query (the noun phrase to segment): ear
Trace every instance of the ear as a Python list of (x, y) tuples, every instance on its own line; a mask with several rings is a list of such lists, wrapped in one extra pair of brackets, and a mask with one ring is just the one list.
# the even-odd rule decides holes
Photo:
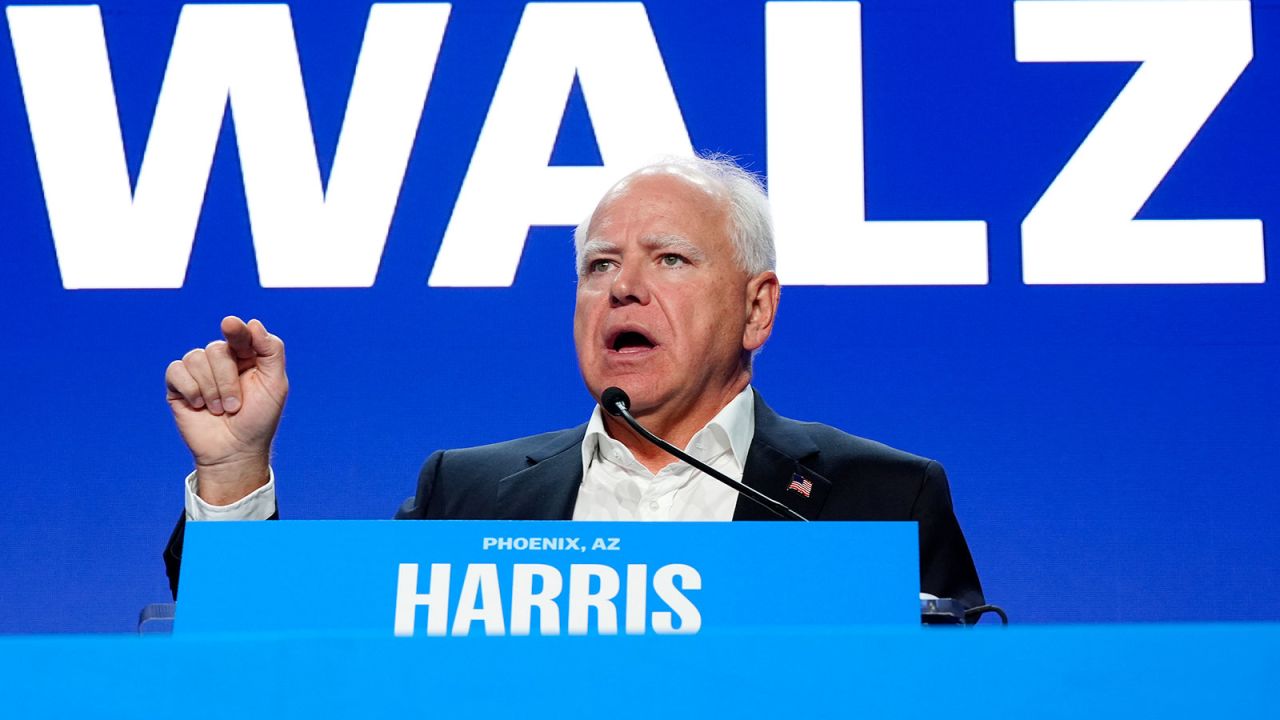
[(780, 284), (774, 271), (765, 271), (749, 279), (746, 288), (746, 321), (743, 338), (743, 349), (749, 352), (759, 349), (767, 340), (771, 334), (780, 297)]

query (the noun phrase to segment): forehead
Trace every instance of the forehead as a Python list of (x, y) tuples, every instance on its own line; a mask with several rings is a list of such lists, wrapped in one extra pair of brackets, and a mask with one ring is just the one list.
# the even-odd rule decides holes
[(597, 207), (591, 219), (588, 235), (589, 239), (624, 240), (626, 235), (637, 234), (642, 237), (665, 235), (682, 237), (692, 241), (710, 242), (719, 239), (727, 241), (728, 219), (727, 200), (722, 190), (706, 180), (668, 172), (649, 172), (632, 175), (615, 185)]

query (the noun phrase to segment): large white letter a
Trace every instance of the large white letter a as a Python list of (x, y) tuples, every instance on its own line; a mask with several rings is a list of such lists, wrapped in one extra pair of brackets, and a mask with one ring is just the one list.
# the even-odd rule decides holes
[[(689, 155), (692, 147), (646, 13), (641, 3), (530, 3), (524, 13), (428, 283), (433, 286), (509, 286), (513, 282), (530, 225), (571, 225), (580, 222), (609, 185), (637, 166), (660, 155)], [(581, 83), (604, 165), (600, 167), (548, 167), (575, 74)], [(571, 262), (566, 242), (566, 267)]]

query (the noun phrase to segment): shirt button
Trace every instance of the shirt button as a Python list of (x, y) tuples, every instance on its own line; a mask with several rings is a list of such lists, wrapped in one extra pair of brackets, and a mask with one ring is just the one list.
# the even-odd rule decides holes
[(657, 501), (651, 501), (649, 504), (649, 508), (654, 511), (658, 510), (660, 506)]

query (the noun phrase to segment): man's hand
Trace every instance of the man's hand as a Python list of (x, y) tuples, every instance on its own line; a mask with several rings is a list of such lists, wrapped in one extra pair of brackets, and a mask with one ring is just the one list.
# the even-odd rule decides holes
[(199, 496), (210, 504), (225, 505), (239, 500), (267, 482), (271, 442), (279, 422), (288, 390), (283, 342), (255, 319), (246, 324), (239, 317), (229, 316), (221, 321), (221, 331), (226, 340), (215, 341), (202, 349), (194, 349), (168, 366), (166, 373), (167, 398), (181, 434), (196, 462)]

